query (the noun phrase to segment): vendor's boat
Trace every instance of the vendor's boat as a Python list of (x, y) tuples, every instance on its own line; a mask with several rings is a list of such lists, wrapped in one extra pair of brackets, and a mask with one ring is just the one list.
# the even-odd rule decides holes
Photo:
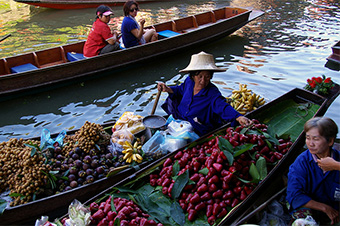
[(263, 14), (263, 11), (251, 10), (234, 7), (226, 7), (170, 21), (152, 25), (159, 34), (160, 40), (142, 45), (105, 54), (89, 58), (83, 58), (83, 48), (85, 41), (57, 47), (6, 58), (0, 59), (0, 97), (11, 98), (15, 94), (23, 95), (22, 91), (38, 92), (40, 87), (47, 87), (57, 83), (68, 82), (75, 82), (79, 79), (90, 78), (94, 78), (104, 74), (103, 72), (119, 68), (149, 60), (164, 55), (168, 55), (192, 46), (212, 41), (230, 34)]
[[(91, 183), (80, 186), (76, 188), (43, 198), (24, 204), (12, 207), (7, 207), (0, 217), (0, 225), (33, 225), (36, 219), (43, 215), (49, 214), (51, 218), (59, 216), (67, 212), (67, 207), (75, 198), (82, 202), (90, 198), (100, 192), (128, 177), (141, 168), (145, 167), (149, 163), (146, 161), (138, 165), (128, 166), (127, 165), (118, 167), (112, 172), (110, 172), (110, 176), (95, 181)], [(101, 125), (107, 133), (112, 133), (111, 129), (115, 123), (113, 122)], [(146, 129), (135, 135), (138, 137), (143, 137), (147, 138), (149, 136), (147, 129)], [(78, 130), (74, 130), (67, 133), (71, 136), (75, 134)], [(28, 140), (40, 140), (40, 137), (35, 137)], [(50, 136), (55, 139), (58, 134), (54, 134)]]
[(327, 60), (328, 60), (332, 62), (336, 62), (334, 63), (340, 64), (340, 41), (339, 41), (333, 46), (332, 47), (332, 53), (328, 58), (327, 56)]
[[(110, 6), (121, 6), (127, 1), (123, 0), (115, 0), (113, 1), (105, 0), (56, 0), (14, 0), (19, 3), (23, 3), (35, 6), (50, 8), (57, 9), (74, 9), (91, 8), (95, 8), (103, 4)], [(139, 3), (143, 3), (156, 2), (156, 0), (141, 0), (137, 2)]]
[[(296, 88), (265, 105), (248, 114), (247, 117), (257, 119), (272, 128), (278, 135), (289, 134), (294, 142), (282, 159), (277, 163), (269, 173), (245, 199), (228, 213), (217, 225), (229, 225), (235, 222), (246, 213), (249, 213), (253, 207), (267, 200), (278, 192), (283, 186), (280, 187), (281, 177), (284, 172), (298, 155), (303, 148), (304, 144), (304, 139), (303, 126), (306, 121), (315, 116), (323, 116), (330, 105), (340, 93), (339, 85), (336, 85), (331, 91), (330, 95), (326, 97), (304, 90)], [(166, 159), (174, 157), (178, 152), (183, 151), (194, 144), (192, 143), (166, 156), (142, 169), (124, 180), (116, 184), (114, 187), (123, 187), (128, 184), (134, 183), (138, 179), (148, 178), (152, 171), (157, 168), (162, 166)], [(103, 200), (108, 193), (112, 192), (112, 188), (107, 189), (85, 202), (84, 204), (88, 205), (92, 202), (98, 200)], [(219, 129), (208, 134), (198, 139), (194, 143), (198, 144), (214, 134), (219, 134), (226, 130), (228, 124)], [(297, 109), (301, 109), (305, 107), (305, 113), (301, 114), (297, 114)]]

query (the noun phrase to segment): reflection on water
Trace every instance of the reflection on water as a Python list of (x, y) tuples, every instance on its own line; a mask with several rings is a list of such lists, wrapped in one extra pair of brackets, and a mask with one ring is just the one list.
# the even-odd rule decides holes
[[(103, 75), (99, 78), (8, 101), (2, 102), (0, 114), (0, 140), (5, 140), (11, 137), (26, 137), (39, 136), (42, 128), (48, 128), (53, 133), (57, 133), (64, 129), (80, 128), (86, 120), (98, 123), (108, 122), (117, 119), (126, 111), (134, 111), (143, 116), (150, 114), (156, 93), (156, 81), (163, 81), (169, 84), (177, 84), (183, 82), (187, 75), (180, 75), (178, 71), (187, 66), (192, 54), (204, 51), (214, 54), (218, 66), (225, 67), (228, 71), (214, 74), (213, 81), (225, 96), (230, 95), (232, 89), (237, 89), (239, 83), (247, 84), (249, 88), (269, 101), (296, 87), (303, 87), (309, 77), (325, 75), (340, 84), (339, 72), (325, 67), (327, 57), (331, 52), (331, 46), (339, 39), (340, 13), (339, 1), (291, 0), (286, 1), (276, 0), (239, 0), (227, 1), (218, 0), (214, 1), (171, 1), (162, 3), (142, 4), (140, 16), (147, 17), (148, 24), (155, 23), (227, 5), (251, 7), (263, 10), (266, 14), (233, 34), (220, 40), (145, 64), (136, 64), (127, 70), (116, 71)], [(87, 32), (94, 20), (94, 9), (74, 10), (56, 10), (27, 7), (28, 13), (17, 18), (13, 16), (5, 21), (1, 14), (0, 36), (9, 33), (13, 33), (11, 37), (0, 44), (0, 57), (16, 54), (34, 49), (44, 48), (85, 39)], [(340, 126), (340, 117), (337, 111), (340, 107), (339, 97), (325, 115), (333, 118)], [(115, 19), (112, 23), (119, 28), (123, 13), (121, 7), (113, 7)], [(158, 105), (155, 115), (165, 114)], [(162, 94), (159, 105), (165, 100), (167, 94)]]

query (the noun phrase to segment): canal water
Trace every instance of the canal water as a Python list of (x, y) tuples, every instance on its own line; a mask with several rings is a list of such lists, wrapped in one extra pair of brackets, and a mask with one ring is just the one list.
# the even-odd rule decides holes
[[(269, 101), (274, 99), (296, 87), (303, 88), (308, 78), (322, 76), (331, 77), (334, 82), (340, 83), (340, 73), (337, 66), (327, 63), (326, 59), (331, 53), (331, 48), (340, 38), (340, 4), (338, 0), (237, 0), (225, 1), (221, 0), (209, 1), (170, 1), (141, 4), (139, 15), (147, 19), (148, 24), (159, 22), (229, 5), (259, 9), (265, 12), (264, 15), (231, 35), (222, 39), (141, 65), (137, 64), (123, 70), (109, 72), (95, 79), (83, 81), (24, 96), (0, 102), (0, 141), (5, 141), (12, 137), (21, 138), (40, 136), (42, 129), (47, 127), (53, 134), (65, 130), (78, 129), (87, 121), (101, 123), (117, 120), (126, 111), (133, 111), (143, 116), (150, 114), (156, 94), (156, 81), (162, 81), (168, 84), (177, 84), (185, 80), (186, 75), (178, 74), (179, 70), (187, 66), (191, 55), (203, 51), (213, 54), (218, 65), (224, 67), (228, 71), (214, 74), (213, 81), (225, 96), (230, 96), (232, 89), (238, 89), (239, 83), (246, 84), (249, 88)], [(0, 37), (11, 34), (9, 38), (0, 43), (0, 58), (27, 52), (74, 42), (85, 39), (95, 16), (95, 9), (59, 10), (39, 8), (17, 3), (11, 0), (0, 0)], [(326, 114), (340, 126), (340, 98), (337, 98)], [(123, 17), (122, 7), (112, 7), (115, 15), (111, 23), (119, 29)], [(155, 114), (164, 115), (159, 103)], [(165, 100), (167, 94), (161, 94), (160, 103)]]

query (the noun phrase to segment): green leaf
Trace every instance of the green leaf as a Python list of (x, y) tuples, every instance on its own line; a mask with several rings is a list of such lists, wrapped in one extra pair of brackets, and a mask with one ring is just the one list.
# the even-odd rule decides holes
[(178, 175), (178, 173), (180, 170), (180, 166), (178, 162), (178, 161), (177, 159), (173, 165), (173, 169), (172, 176), (174, 176)]
[(138, 191), (133, 189), (131, 189), (124, 187), (114, 187), (117, 188), (120, 192), (127, 193), (134, 193), (132, 194), (137, 193), (138, 193)]
[(113, 212), (117, 212), (114, 204), (114, 199), (111, 195), (111, 209)]
[(178, 177), (177, 178), (174, 183), (173, 187), (171, 191), (171, 194), (174, 199), (177, 199), (180, 195), (184, 187), (185, 187), (188, 182), (189, 178), (189, 172), (187, 169), (185, 172)]
[(9, 196), (12, 197), (25, 197), (25, 196), (19, 193), (10, 193)]
[(257, 160), (256, 165), (256, 167), (258, 170), (260, 177), (259, 179), (262, 180), (267, 176), (267, 171), (266, 160), (262, 157), (261, 157)]
[(6, 200), (2, 199), (0, 199), (0, 217), (2, 215), (5, 210), (7, 206), (7, 204)]
[(206, 176), (207, 175), (209, 171), (207, 167), (204, 168), (198, 171), (199, 173), (205, 175)]
[(256, 182), (260, 181), (260, 174), (256, 166), (252, 163), (250, 166), (249, 171), (249, 173), (253, 179), (253, 181), (258, 181)]
[(63, 177), (67, 177), (68, 180), (68, 177), (67, 176), (70, 170), (69, 168), (66, 172), (65, 170), (65, 174), (64, 172)]
[(234, 158), (240, 155), (249, 150), (250, 150), (256, 146), (256, 145), (249, 143), (239, 146), (235, 147), (235, 152), (233, 156), (234, 156)]
[(220, 150), (226, 150), (232, 153), (234, 153), (234, 150), (233, 145), (231, 145), (229, 141), (226, 139), (220, 136), (219, 139), (219, 146)]
[(185, 223), (185, 215), (182, 208), (181, 207), (178, 202), (174, 201), (171, 206), (170, 211), (170, 215), (175, 222), (181, 226), (183, 226)]
[(227, 157), (228, 162), (230, 166), (233, 164), (234, 158), (233, 154), (231, 152), (223, 150), (224, 155)]

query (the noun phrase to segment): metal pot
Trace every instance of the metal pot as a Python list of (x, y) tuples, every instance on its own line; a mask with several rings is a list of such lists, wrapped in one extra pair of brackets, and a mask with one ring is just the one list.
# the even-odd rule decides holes
[(165, 125), (167, 120), (163, 117), (158, 115), (154, 115), (155, 110), (157, 106), (161, 92), (160, 89), (157, 94), (153, 108), (150, 115), (143, 118), (143, 122), (145, 126), (146, 127), (150, 129), (152, 134), (158, 130), (163, 130), (165, 129)]

